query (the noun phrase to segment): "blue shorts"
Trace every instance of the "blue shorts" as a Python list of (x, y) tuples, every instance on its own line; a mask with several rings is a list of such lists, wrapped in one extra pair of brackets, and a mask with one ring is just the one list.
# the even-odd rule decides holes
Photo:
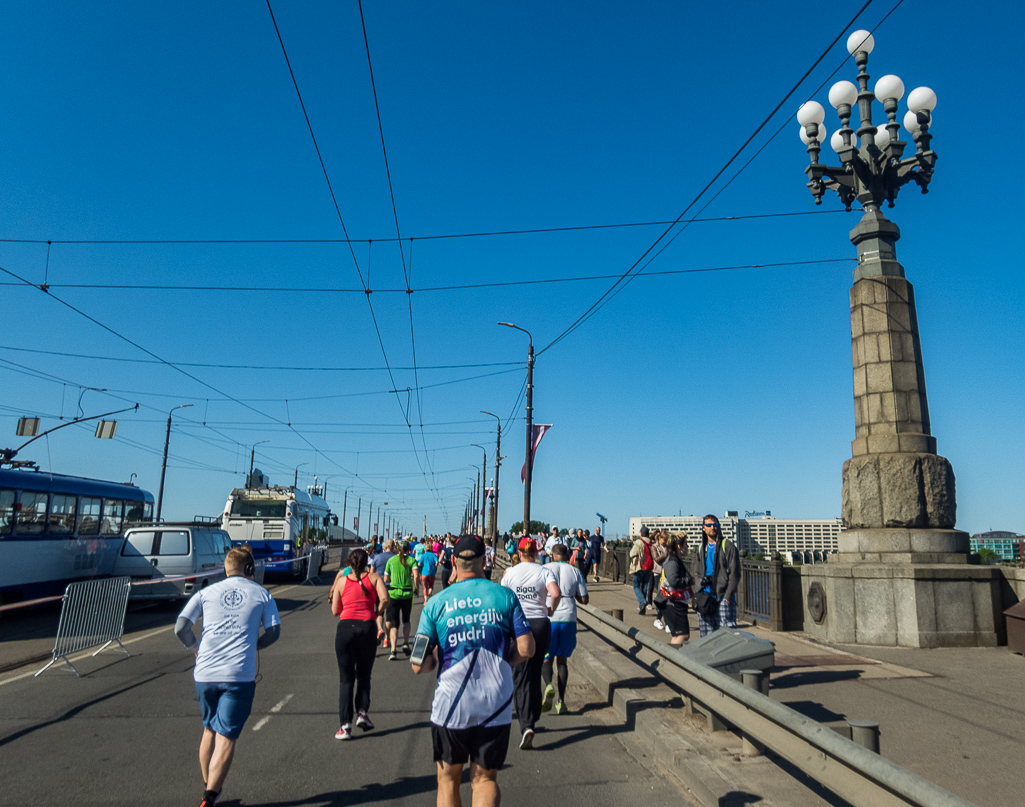
[(230, 739), (238, 739), (251, 712), (255, 691), (255, 682), (194, 682), (201, 706), (203, 727)]
[(558, 622), (552, 621), (551, 626), (551, 638), (548, 651), (545, 657), (546, 660), (551, 660), (557, 656), (567, 658), (571, 656), (577, 644), (577, 622)]

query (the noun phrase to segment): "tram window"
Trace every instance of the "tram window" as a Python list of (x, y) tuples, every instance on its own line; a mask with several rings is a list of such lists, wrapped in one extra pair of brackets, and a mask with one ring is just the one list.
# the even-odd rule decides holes
[(104, 535), (115, 535), (120, 533), (121, 529), (124, 505), (123, 500), (113, 500), (105, 499), (103, 502), (103, 516), (102, 516), (100, 533)]
[(257, 501), (237, 500), (232, 502), (231, 516), (262, 518), (286, 518), (285, 503), (278, 501)]
[(49, 533), (53, 535), (67, 535), (74, 533), (76, 506), (76, 497), (72, 495), (54, 494), (52, 498), (49, 521)]
[(124, 556), (147, 556), (152, 554), (154, 540), (156, 533), (152, 531), (138, 531), (134, 532), (130, 532), (124, 543), (121, 554)]
[(152, 521), (152, 514), (153, 506), (150, 502), (143, 503), (143, 520), (148, 521)]
[(44, 532), (46, 524), (46, 514), (48, 494), (42, 493), (22, 491), (17, 519), (16, 532), (20, 535), (40, 535)]
[(15, 490), (0, 489), (0, 536), (10, 535), (13, 529), (14, 515), (14, 508)]
[(189, 552), (189, 539), (188, 532), (184, 531), (165, 531), (161, 532), (161, 537), (159, 547), (159, 553), (161, 556), (174, 555), (187, 555)]
[(102, 510), (101, 507), (101, 499), (89, 497), (82, 497), (80, 501), (78, 535), (97, 535), (99, 531), (99, 524)]
[(137, 522), (149, 520), (142, 502), (134, 502), (128, 501), (126, 503), (125, 522)]

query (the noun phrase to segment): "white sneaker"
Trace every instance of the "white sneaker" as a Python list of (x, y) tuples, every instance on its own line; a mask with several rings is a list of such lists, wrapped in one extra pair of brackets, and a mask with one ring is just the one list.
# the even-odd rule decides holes
[(658, 618), (656, 618), (653, 623), (654, 627), (659, 630), (667, 629), (663, 622)]
[(351, 726), (347, 723), (339, 728), (335, 735), (335, 739), (340, 740), (351, 740), (352, 738)]
[(664, 628), (665, 632), (671, 634), (671, 630), (669, 626), (667, 624)]
[(523, 732), (519, 746), (520, 750), (529, 750), (532, 748), (532, 744), (535, 732), (532, 729), (528, 728)]

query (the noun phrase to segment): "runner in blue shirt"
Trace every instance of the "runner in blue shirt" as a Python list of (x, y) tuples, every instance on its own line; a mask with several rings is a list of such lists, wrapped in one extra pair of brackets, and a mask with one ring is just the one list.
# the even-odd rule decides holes
[(418, 564), (420, 569), (423, 586), (423, 594), (425, 602), (430, 598), (433, 592), (435, 581), (435, 577), (439, 561), (437, 555), (430, 549), (424, 548), (419, 559)]
[(458, 805), (462, 768), (469, 761), (474, 803), (497, 804), (501, 800), (496, 777), (506, 758), (512, 716), (513, 682), (510, 664), (524, 663), (535, 651), (532, 633), (515, 593), (483, 578), (484, 543), (472, 536), (462, 536), (453, 549), (456, 582), (425, 603), (416, 635), (427, 637), (430, 649), (421, 664), (413, 663), (413, 671), (418, 674), (438, 668), (438, 682), (432, 706), (431, 726), (438, 780), (438, 805)]

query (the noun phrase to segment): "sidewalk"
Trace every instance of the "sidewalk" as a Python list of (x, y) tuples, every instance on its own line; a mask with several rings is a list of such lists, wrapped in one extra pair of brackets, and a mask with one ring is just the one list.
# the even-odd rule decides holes
[[(932, 650), (821, 644), (802, 633), (774, 632), (742, 622), (737, 626), (776, 644), (776, 664), (771, 673), (770, 696), (810, 718), (829, 725), (843, 725), (848, 718), (880, 722), (882, 755), (898, 764), (983, 807), (1025, 804), (1020, 770), (1015, 761), (1025, 755), (1025, 713), (1019, 692), (1025, 673), (1025, 659), (1004, 648), (953, 648)], [(623, 609), (625, 623), (668, 643), (668, 634), (654, 629), (652, 608), (644, 618), (637, 613), (637, 604), (631, 585), (589, 581), (590, 605), (605, 611)], [(691, 614), (692, 640), (699, 637), (696, 615)]]

